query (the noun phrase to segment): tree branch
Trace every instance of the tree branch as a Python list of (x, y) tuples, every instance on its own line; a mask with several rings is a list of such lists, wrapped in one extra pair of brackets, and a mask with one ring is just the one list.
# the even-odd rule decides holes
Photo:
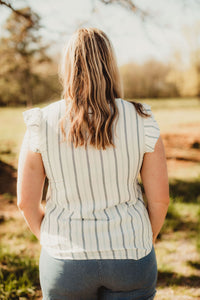
[(130, 0), (100, 0), (102, 3), (107, 4), (113, 4), (115, 3), (120, 5), (125, 8), (130, 10), (137, 14), (138, 13), (142, 18), (143, 19), (149, 15), (149, 13), (145, 11), (140, 8)]
[(25, 18), (26, 19), (32, 23), (33, 23), (33, 21), (30, 14), (24, 13), (22, 11), (15, 9), (9, 1), (0, 0), (0, 5), (3, 5), (7, 7), (13, 11), (15, 13), (21, 17)]

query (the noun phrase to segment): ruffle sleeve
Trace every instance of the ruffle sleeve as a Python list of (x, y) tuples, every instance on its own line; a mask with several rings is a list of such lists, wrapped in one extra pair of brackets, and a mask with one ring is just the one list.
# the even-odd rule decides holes
[(157, 141), (160, 135), (160, 129), (158, 124), (154, 117), (154, 116), (151, 110), (151, 106), (150, 106), (147, 104), (143, 104), (143, 106), (145, 110), (150, 116), (151, 117), (143, 118), (144, 122), (144, 137), (145, 143), (144, 152), (154, 152), (154, 149)]
[(34, 152), (40, 153), (41, 151), (41, 134), (42, 114), (42, 110), (39, 108), (33, 108), (23, 112), (23, 115), (24, 121), (27, 127), (28, 143), (29, 149)]

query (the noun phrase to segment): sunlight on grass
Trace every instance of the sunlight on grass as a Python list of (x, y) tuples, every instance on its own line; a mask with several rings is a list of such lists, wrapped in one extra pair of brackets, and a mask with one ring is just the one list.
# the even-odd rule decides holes
[(25, 299), (35, 299), (36, 293), (36, 289), (38, 288), (39, 284), (38, 265), (36, 261), (32, 258), (28, 256), (22, 255), (24, 254), (17, 255), (9, 249), (3, 249), (5, 250), (0, 249), (0, 260), (1, 264), (0, 273), (0, 299), (19, 299), (19, 297), (25, 297)]
[[(30, 109), (26, 107), (1, 107), (0, 110), (1, 119), (0, 120), (0, 159), (5, 162), (9, 164), (11, 164), (15, 167), (17, 167), (17, 160), (20, 148), (22, 141), (26, 128), (26, 126), (24, 122), (22, 112), (28, 109)], [(43, 103), (32, 107), (39, 107), (41, 108), (49, 104), (47, 103)]]

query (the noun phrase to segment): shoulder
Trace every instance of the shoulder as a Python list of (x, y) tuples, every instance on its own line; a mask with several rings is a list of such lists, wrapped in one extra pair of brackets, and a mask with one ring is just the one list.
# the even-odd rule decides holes
[(142, 106), (141, 107), (142, 111), (148, 114), (149, 114), (150, 118), (152, 115), (151, 106), (145, 103), (138, 102), (134, 102), (122, 99), (123, 98), (117, 98), (116, 101), (119, 107), (120, 106), (124, 108), (124, 110), (132, 111), (136, 114), (137, 113), (137, 116), (142, 119), (147, 119), (143, 117), (139, 114), (137, 112), (136, 105), (134, 104), (138, 104)]
[(131, 104), (131, 101), (126, 100), (122, 98), (116, 98), (115, 101), (116, 99), (116, 103), (119, 107), (120, 106), (125, 109), (134, 109), (134, 106), (132, 102)]
[(65, 104), (65, 100), (63, 99), (56, 101), (47, 105), (42, 108), (38, 107), (36, 107), (23, 111), (23, 115), (24, 121), (28, 127), (39, 126), (41, 126), (44, 120), (46, 120), (48, 117), (53, 118), (54, 116), (56, 117), (60, 108), (64, 110)]
[(145, 143), (145, 152), (154, 152), (155, 146), (158, 139), (160, 135), (160, 129), (158, 124), (152, 112), (151, 107), (151, 106), (145, 103), (144, 102), (143, 106), (145, 110), (149, 115), (149, 117), (147, 117), (143, 118), (144, 125)]
[(47, 105), (42, 108), (41, 109), (44, 119), (48, 114), (55, 114), (57, 112), (60, 107), (64, 107), (65, 103), (65, 100), (64, 99), (60, 99), (60, 100), (55, 101)]
[(153, 112), (151, 110), (151, 106), (150, 105), (145, 103), (141, 103), (145, 111), (145, 112), (149, 113)]

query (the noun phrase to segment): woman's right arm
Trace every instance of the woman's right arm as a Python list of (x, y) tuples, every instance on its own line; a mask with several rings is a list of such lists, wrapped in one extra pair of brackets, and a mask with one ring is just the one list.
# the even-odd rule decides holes
[(163, 142), (161, 137), (159, 137), (157, 142), (155, 146), (154, 152), (149, 153), (145, 153), (144, 156), (142, 167), (140, 172), (142, 181), (144, 187), (145, 193), (147, 200), (147, 207), (153, 233), (153, 243), (154, 243), (161, 229), (165, 219), (167, 212), (170, 200), (169, 199), (169, 187), (167, 169), (165, 153)]

